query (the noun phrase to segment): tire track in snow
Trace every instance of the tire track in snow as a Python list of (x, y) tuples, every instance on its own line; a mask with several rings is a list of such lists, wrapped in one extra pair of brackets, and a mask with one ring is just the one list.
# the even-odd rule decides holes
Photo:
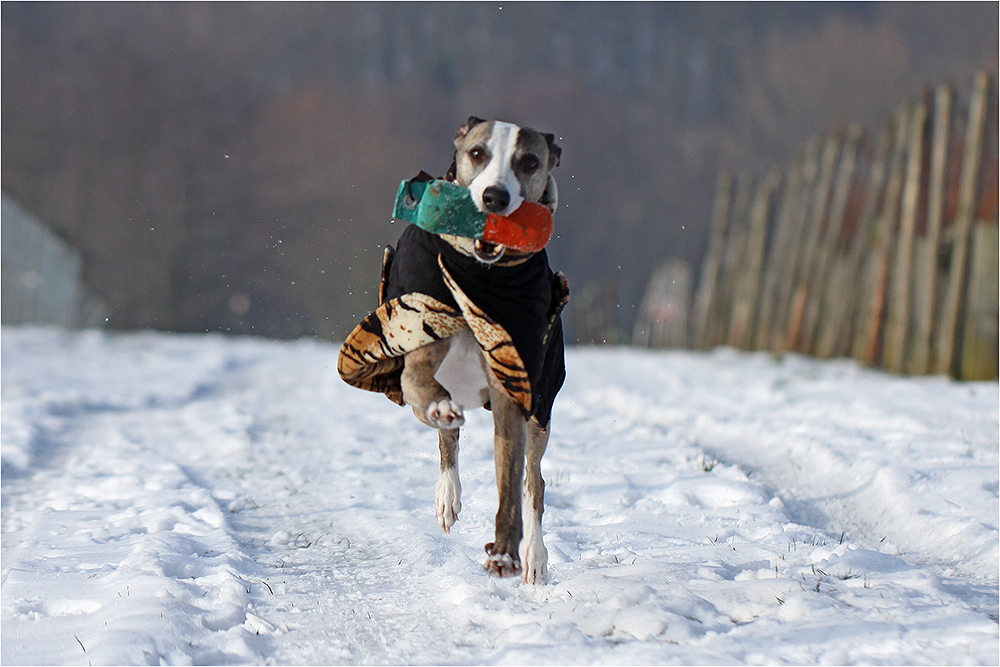
[[(623, 377), (621, 389), (592, 395), (591, 403), (610, 405), (624, 423), (662, 426), (727, 463), (738, 465), (783, 500), (792, 519), (868, 549), (895, 555), (934, 572), (949, 590), (996, 621), (998, 617), (998, 533), (996, 523), (997, 491), (988, 485), (967, 484), (997, 468), (997, 417), (989, 408), (997, 402), (996, 383), (956, 383), (942, 378), (906, 379), (861, 369), (850, 361), (818, 362), (793, 355), (776, 364), (769, 355), (744, 355), (722, 350), (700, 357), (678, 355), (671, 377)], [(967, 397), (970, 407), (960, 415), (937, 409), (941, 403), (952, 407)], [(641, 351), (621, 354), (641, 357)]]
[[(227, 530), (226, 517), (208, 488), (196, 482), (183, 465), (195, 431), (202, 431), (208, 419), (186, 424), (183, 415), (196, 412), (212, 381), (228, 372), (233, 358), (176, 348), (132, 368), (127, 388), (108, 381), (91, 387), (71, 354), (87, 346), (86, 363), (107, 364), (111, 375), (130, 345), (109, 353), (107, 337), (83, 335), (58, 347), (44, 370), (66, 381), (39, 393), (31, 388), (37, 378), (10, 378), (5, 365), (4, 412), (12, 405), (34, 428), (30, 435), (4, 432), (4, 485), (3, 662), (46, 664), (86, 661), (99, 664), (256, 663), (268, 646), (254, 631), (255, 618), (249, 612), (244, 557)], [(189, 363), (167, 371), (162, 364), (171, 364), (172, 350)], [(177, 442), (166, 436), (173, 429)]]

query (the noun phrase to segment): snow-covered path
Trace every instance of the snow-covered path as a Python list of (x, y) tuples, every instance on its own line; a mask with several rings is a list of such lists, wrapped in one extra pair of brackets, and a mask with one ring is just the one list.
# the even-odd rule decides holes
[(489, 578), (480, 568), (496, 505), (489, 413), (472, 413), (462, 441), (463, 511), (450, 536), (440, 533), (431, 506), (438, 467), (435, 435), (386, 398), (352, 389), (338, 380), (335, 345), (147, 333), (124, 335), (5, 328), (2, 333), (2, 663), (7, 664), (639, 663), (996, 664), (998, 653), (998, 384), (897, 378), (844, 363), (740, 353), (654, 353), (618, 348), (570, 349), (568, 382), (554, 410), (554, 434), (542, 468), (548, 484), (544, 527), (550, 555), (550, 583), (538, 587)]

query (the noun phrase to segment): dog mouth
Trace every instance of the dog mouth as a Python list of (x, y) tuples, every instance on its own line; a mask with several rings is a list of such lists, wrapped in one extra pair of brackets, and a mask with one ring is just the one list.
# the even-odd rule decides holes
[(499, 260), (503, 255), (506, 249), (505, 245), (496, 244), (480, 240), (475, 240), (473, 250), (476, 259), (485, 264), (491, 264)]

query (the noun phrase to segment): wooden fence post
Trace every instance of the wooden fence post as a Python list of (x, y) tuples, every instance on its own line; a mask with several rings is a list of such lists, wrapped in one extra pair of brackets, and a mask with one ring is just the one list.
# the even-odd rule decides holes
[(926, 374), (931, 368), (932, 333), (937, 299), (940, 291), (938, 287), (938, 256), (944, 211), (945, 181), (951, 131), (953, 92), (949, 86), (939, 86), (934, 96), (933, 121), (933, 133), (927, 199), (926, 230), (923, 238), (918, 242), (915, 259), (913, 337), (912, 349), (907, 369), (911, 374)]
[(804, 245), (804, 236), (807, 230), (807, 219), (813, 194), (819, 177), (821, 154), (821, 142), (819, 137), (815, 137), (807, 142), (804, 157), (801, 163), (801, 178), (798, 184), (798, 192), (787, 193), (793, 197), (790, 209), (788, 234), (785, 247), (775, 249), (785, 258), (781, 266), (782, 270), (778, 277), (778, 286), (777, 307), (770, 348), (774, 351), (790, 350), (791, 326), (796, 320), (799, 277), (803, 261)]
[(856, 332), (853, 349), (853, 356), (864, 364), (875, 364), (879, 358), (887, 283), (893, 247), (892, 238), (898, 213), (904, 176), (907, 138), (911, 115), (911, 105), (907, 104), (896, 113), (892, 155), (892, 164), (881, 209), (876, 217), (872, 236), (867, 239), (868, 251), (865, 263), (864, 278), (856, 321)]
[(709, 318), (711, 314), (719, 271), (720, 258), (723, 251), (732, 190), (733, 180), (731, 173), (723, 170), (718, 179), (713, 207), (713, 213), (709, 244), (701, 270), (698, 290), (695, 299), (694, 309), (692, 341), (695, 346), (708, 347)]
[(849, 285), (855, 276), (845, 273), (846, 256), (849, 245), (843, 238), (850, 197), (854, 191), (859, 156), (865, 132), (861, 126), (852, 124), (848, 129), (847, 136), (837, 177), (837, 183), (831, 204), (828, 229), (818, 272), (822, 279), (822, 285), (818, 286), (817, 295), (819, 299), (814, 351), (819, 357), (828, 357), (832, 355), (842, 323), (852, 310), (854, 292)]
[(750, 219), (742, 269), (736, 279), (728, 341), (729, 344), (746, 350), (752, 345), (761, 285), (768, 223), (770, 218), (774, 196), (781, 182), (781, 172), (776, 169), (770, 172), (768, 176), (758, 189), (749, 214)]
[(721, 257), (719, 276), (709, 329), (709, 346), (727, 343), (734, 302), (743, 268), (748, 238), (748, 225), (747, 220), (751, 206), (755, 177), (752, 172), (744, 171), (738, 175), (735, 189), (736, 193), (729, 220)]
[(854, 356), (854, 347), (860, 332), (861, 313), (866, 285), (864, 281), (869, 243), (877, 226), (880, 201), (885, 188), (894, 144), (896, 118), (892, 117), (886, 124), (880, 136), (878, 147), (870, 167), (864, 193), (864, 204), (855, 224), (856, 228), (848, 244), (846, 256), (840, 265), (838, 289), (844, 296), (842, 311), (835, 320), (832, 334), (831, 356)]
[(829, 280), (831, 258), (838, 242), (848, 193), (852, 179), (860, 128), (854, 127), (849, 137), (832, 136), (828, 139), (824, 153), (824, 169), (811, 222), (813, 229), (809, 243), (810, 257), (807, 267), (806, 300), (800, 339), (796, 347), (803, 353), (815, 353), (824, 297)]
[(990, 380), (996, 378), (998, 373), (998, 305), (1000, 298), (998, 279), (1000, 271), (1000, 236), (997, 225), (983, 220), (973, 229), (969, 282), (967, 295), (960, 370), (959, 377), (963, 380)]
[(810, 195), (808, 212), (804, 220), (804, 233), (802, 250), (799, 256), (799, 264), (792, 292), (793, 303), (788, 328), (787, 348), (808, 353), (808, 344), (815, 326), (816, 311), (810, 312), (810, 306), (816, 293), (816, 286), (819, 279), (817, 272), (817, 260), (821, 251), (823, 225), (831, 195), (835, 171), (842, 143), (832, 134), (823, 143), (817, 166), (817, 180)]
[(985, 71), (978, 75), (970, 103), (968, 123), (963, 152), (963, 161), (959, 186), (958, 212), (951, 231), (952, 245), (947, 283), (936, 340), (934, 368), (936, 372), (957, 374), (956, 342), (963, 291), (967, 283), (967, 260), (969, 243), (977, 199), (978, 172), (985, 127), (989, 84), (989, 76)]
[(766, 256), (756, 330), (753, 336), (752, 349), (771, 349), (776, 331), (776, 321), (781, 277), (784, 273), (783, 268), (789, 259), (786, 252), (789, 248), (792, 231), (792, 214), (802, 175), (801, 162), (803, 158), (800, 154), (792, 163), (787, 170), (783, 186), (776, 195), (782, 199), (773, 235)]
[(905, 364), (910, 323), (914, 240), (918, 211), (923, 161), (923, 146), (927, 113), (926, 104), (919, 104), (913, 109), (910, 124), (910, 136), (908, 140), (906, 176), (903, 190), (898, 234), (886, 307), (887, 316), (885, 325), (883, 367), (894, 372), (902, 372)]

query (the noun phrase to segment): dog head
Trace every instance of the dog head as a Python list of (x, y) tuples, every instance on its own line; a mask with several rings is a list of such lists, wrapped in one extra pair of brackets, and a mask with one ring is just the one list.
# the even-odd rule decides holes
[[(524, 201), (541, 203), (554, 212), (558, 202), (558, 190), (551, 172), (560, 162), (561, 148), (554, 143), (554, 136), (502, 121), (487, 121), (474, 116), (456, 132), (454, 141), (455, 149), (454, 160), (445, 178), (469, 188), (473, 201), (480, 211), (505, 216), (516, 210)], [(479, 260), (488, 263), (498, 260), (504, 253), (504, 247), (476, 241), (471, 253)], [(453, 236), (447, 240), (462, 250), (473, 242), (456, 242)]]

